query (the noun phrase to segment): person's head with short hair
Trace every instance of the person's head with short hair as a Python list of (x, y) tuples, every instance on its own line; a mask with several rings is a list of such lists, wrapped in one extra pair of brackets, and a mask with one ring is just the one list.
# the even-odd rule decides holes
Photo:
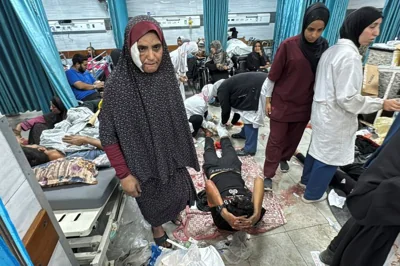
[[(237, 217), (244, 216), (247, 218), (251, 217), (254, 213), (254, 206), (252, 200), (252, 194), (249, 190), (246, 195), (239, 195), (235, 196), (231, 199), (227, 200), (227, 199), (224, 200), (224, 204), (228, 212)], [(231, 231), (235, 231), (225, 219), (212, 207), (211, 212), (213, 217), (214, 223), (220, 230)]]
[(244, 216), (248, 218), (252, 216), (254, 212), (254, 206), (252, 200), (252, 195), (250, 191), (247, 195), (236, 196), (231, 200), (230, 200), (228, 205), (226, 206), (228, 211), (237, 217)]
[(50, 161), (50, 160), (46, 153), (37, 149), (29, 147), (22, 147), (22, 149), (31, 167), (33, 167), (39, 165), (44, 164)]
[(73, 66), (71, 66), (80, 72), (83, 73), (86, 71), (88, 63), (88, 58), (85, 56), (81, 54), (74, 54), (74, 55), (72, 59)]
[(32, 168), (33, 167), (42, 164), (65, 157), (61, 152), (55, 149), (48, 149), (44, 147), (37, 145), (28, 145), (23, 147), (22, 148), (22, 149), (29, 162)]

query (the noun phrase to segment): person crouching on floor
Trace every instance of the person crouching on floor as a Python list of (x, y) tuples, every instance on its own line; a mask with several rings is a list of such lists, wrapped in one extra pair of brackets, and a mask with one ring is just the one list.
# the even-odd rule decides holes
[(255, 178), (254, 183), (254, 189), (253, 193), (248, 190), (241, 175), (241, 163), (231, 142), (228, 133), (225, 128), (218, 126), (218, 133), (221, 138), (222, 154), (221, 158), (218, 157), (215, 150), (214, 143), (210, 132), (207, 132), (205, 141), (204, 162), (203, 169), (207, 178), (206, 185), (206, 191), (208, 204), (211, 209), (212, 216), (215, 224), (219, 229), (229, 231), (239, 231), (248, 229), (257, 224), (262, 218), (265, 213), (265, 209), (261, 207), (264, 195), (263, 179), (259, 177)]
[(195, 95), (185, 100), (184, 103), (186, 112), (190, 127), (191, 127), (192, 135), (195, 138), (198, 132), (201, 128), (216, 131), (216, 126), (212, 121), (211, 123), (212, 117), (208, 111), (208, 104), (213, 104), (216, 98), (212, 95), (216, 95), (216, 91), (217, 89), (216, 85), (211, 84), (207, 84), (202, 89), (201, 93)]

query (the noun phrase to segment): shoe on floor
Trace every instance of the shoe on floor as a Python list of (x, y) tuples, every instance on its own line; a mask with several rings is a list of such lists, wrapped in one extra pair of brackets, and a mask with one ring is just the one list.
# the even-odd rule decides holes
[(306, 185), (302, 183), (301, 182), (300, 180), (298, 183), (298, 186), (302, 187), (300, 188), (306, 189)]
[(311, 203), (315, 203), (323, 201), (327, 198), (327, 194), (325, 191), (321, 198), (314, 200), (308, 200), (304, 198), (304, 194), (302, 197), (303, 198), (301, 198), (303, 202), (308, 204)]
[(272, 191), (272, 179), (270, 178), (264, 178), (264, 191)]
[(252, 153), (248, 152), (243, 149), (241, 150), (240, 150), (236, 152), (237, 154), (237, 156), (255, 156), (256, 153)]
[(286, 161), (281, 161), (280, 164), (280, 168), (282, 173), (286, 173), (288, 172), (290, 168), (288, 162)]
[(328, 248), (327, 249), (320, 253), (319, 258), (321, 262), (327, 265), (331, 265), (333, 261), (334, 256), (334, 252), (332, 251)]
[(231, 137), (235, 139), (247, 139), (238, 133), (236, 134), (232, 134)]

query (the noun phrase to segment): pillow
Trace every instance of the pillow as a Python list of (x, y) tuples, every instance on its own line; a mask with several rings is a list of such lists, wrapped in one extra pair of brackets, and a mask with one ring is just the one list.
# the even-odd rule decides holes
[(92, 184), (92, 185), (97, 184), (97, 180), (95, 177), (98, 173), (94, 163), (90, 161), (80, 158), (62, 158), (57, 160), (51, 161), (45, 164), (40, 165), (33, 168), (36, 178), (42, 187), (49, 187), (56, 186), (79, 183)]

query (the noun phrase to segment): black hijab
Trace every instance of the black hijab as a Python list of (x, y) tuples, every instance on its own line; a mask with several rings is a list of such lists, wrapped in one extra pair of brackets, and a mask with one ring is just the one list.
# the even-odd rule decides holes
[(55, 114), (51, 112), (49, 113), (44, 115), (44, 118), (46, 122), (48, 129), (50, 129), (54, 128), (55, 124), (56, 124), (62, 121), (66, 118), (67, 114), (67, 110), (64, 105), (60, 98), (56, 96), (55, 96), (51, 99), (51, 103), (61, 112), (59, 114)]
[(301, 37), (301, 42), (300, 47), (304, 55), (310, 63), (313, 71), (315, 74), (317, 67), (318, 63), (323, 53), (329, 46), (327, 40), (322, 37), (318, 38), (314, 43), (309, 43), (304, 36), (304, 32), (309, 25), (316, 20), (320, 20), (324, 21), (326, 27), (328, 23), (330, 15), (328, 8), (322, 3), (315, 3), (307, 8), (303, 19), (303, 23)]
[[(103, 146), (119, 143), (128, 167), (133, 175), (138, 178), (141, 183), (150, 180), (158, 180), (162, 183), (167, 183), (170, 177), (176, 173), (178, 168), (184, 168), (188, 166), (199, 170), (199, 165), (184, 106), (175, 73), (161, 28), (156, 20), (149, 16), (136, 16), (129, 21), (125, 31), (125, 43), (117, 65), (106, 82), (102, 111), (100, 115), (100, 138)], [(133, 61), (130, 50), (132, 45), (149, 31), (155, 31), (161, 41), (163, 48), (163, 54), (158, 70), (153, 73), (142, 72)]]
[(340, 30), (340, 37), (342, 38), (351, 40), (357, 47), (360, 47), (359, 37), (367, 26), (368, 26), (378, 19), (383, 17), (382, 12), (374, 7), (366, 6), (368, 7), (363, 7), (351, 13), (346, 17)]

